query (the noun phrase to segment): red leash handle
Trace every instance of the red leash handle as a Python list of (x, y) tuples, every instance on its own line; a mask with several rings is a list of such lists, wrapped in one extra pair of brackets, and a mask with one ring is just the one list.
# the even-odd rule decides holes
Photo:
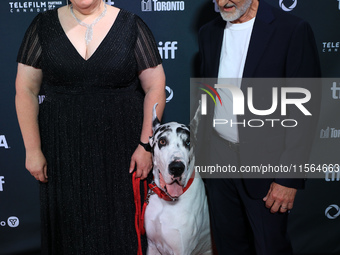
[(146, 180), (140, 180), (140, 178), (136, 178), (136, 172), (134, 172), (132, 176), (132, 180), (134, 196), (135, 208), (136, 208), (135, 217), (135, 227), (137, 235), (138, 243), (138, 248), (137, 255), (143, 255), (142, 250), (141, 239), (141, 235), (145, 235), (144, 220), (144, 215), (146, 207), (146, 203), (145, 202), (142, 209), (141, 206), (141, 200), (140, 185), (142, 181), (144, 185), (144, 193), (145, 195), (144, 200), (146, 199), (147, 193), (147, 184)]

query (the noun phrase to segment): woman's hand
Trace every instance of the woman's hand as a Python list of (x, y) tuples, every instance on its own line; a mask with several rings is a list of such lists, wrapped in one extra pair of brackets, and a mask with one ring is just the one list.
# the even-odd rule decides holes
[(152, 168), (152, 157), (151, 153), (146, 151), (141, 145), (138, 145), (137, 149), (136, 149), (131, 158), (130, 167), (129, 172), (132, 173), (136, 168), (136, 178), (140, 178), (139, 177), (143, 180), (143, 179), (147, 178), (148, 175)]
[(34, 150), (36, 151), (27, 152), (26, 155), (26, 167), (27, 169), (35, 179), (44, 183), (48, 182), (47, 169), (47, 162), (41, 150)]

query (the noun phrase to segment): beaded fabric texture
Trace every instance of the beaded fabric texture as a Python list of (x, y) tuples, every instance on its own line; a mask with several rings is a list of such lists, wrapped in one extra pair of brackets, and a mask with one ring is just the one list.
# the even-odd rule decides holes
[(132, 153), (137, 148), (142, 127), (144, 94), (138, 78), (138, 72), (161, 63), (156, 43), (149, 29), (139, 17), (124, 10), (120, 10), (115, 22), (100, 45), (87, 61), (80, 55), (68, 39), (60, 24), (56, 9), (38, 15), (27, 30), (18, 55), (17, 61), (43, 70), (43, 88), (45, 92), (45, 99), (39, 108), (39, 125), (43, 152), (47, 160), (48, 168), (48, 184), (40, 184), (42, 228), (42, 254), (77, 254), (86, 255), (125, 254), (129, 255), (137, 253), (137, 239), (134, 224), (134, 214), (135, 210), (131, 177), (128, 171)]

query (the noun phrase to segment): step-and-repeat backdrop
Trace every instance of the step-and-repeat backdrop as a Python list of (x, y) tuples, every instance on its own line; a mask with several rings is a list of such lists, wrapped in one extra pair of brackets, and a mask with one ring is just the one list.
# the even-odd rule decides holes
[[(25, 31), (35, 15), (40, 12), (65, 5), (67, 0), (0, 0), (0, 21), (1, 19), (0, 55), (1, 59), (0, 76), (0, 254), (23, 254), (27, 252), (39, 252), (40, 236), (38, 184), (25, 169), (25, 155), (23, 143), (16, 117), (14, 101), (15, 93), (16, 55)], [(153, 31), (167, 76), (167, 104), (163, 121), (175, 121), (189, 124), (189, 91), (190, 77), (197, 77), (197, 34), (200, 26), (218, 15), (216, 5), (213, 0), (106, 0), (106, 3), (131, 11), (141, 16)], [(340, 76), (340, 0), (267, 0), (271, 5), (308, 20), (314, 30), (322, 66), (323, 76), (333, 78), (323, 86), (321, 117), (319, 123), (312, 155), (313, 162), (332, 164), (340, 163), (340, 84), (335, 78)], [(295, 252), (299, 254), (340, 254), (340, 173), (325, 173), (324, 178), (308, 180), (305, 191), (299, 192), (290, 219), (289, 228)], [(43, 102), (43, 94), (38, 98)]]

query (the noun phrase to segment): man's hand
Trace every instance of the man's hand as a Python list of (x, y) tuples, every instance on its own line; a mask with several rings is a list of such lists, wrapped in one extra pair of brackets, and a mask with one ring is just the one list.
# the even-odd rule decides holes
[(274, 182), (271, 185), (269, 190), (267, 194), (263, 199), (266, 203), (266, 207), (270, 209), (271, 213), (275, 213), (279, 211), (279, 212), (284, 213), (293, 208), (293, 205), (295, 197), (297, 191), (295, 188), (291, 188), (283, 186)]

